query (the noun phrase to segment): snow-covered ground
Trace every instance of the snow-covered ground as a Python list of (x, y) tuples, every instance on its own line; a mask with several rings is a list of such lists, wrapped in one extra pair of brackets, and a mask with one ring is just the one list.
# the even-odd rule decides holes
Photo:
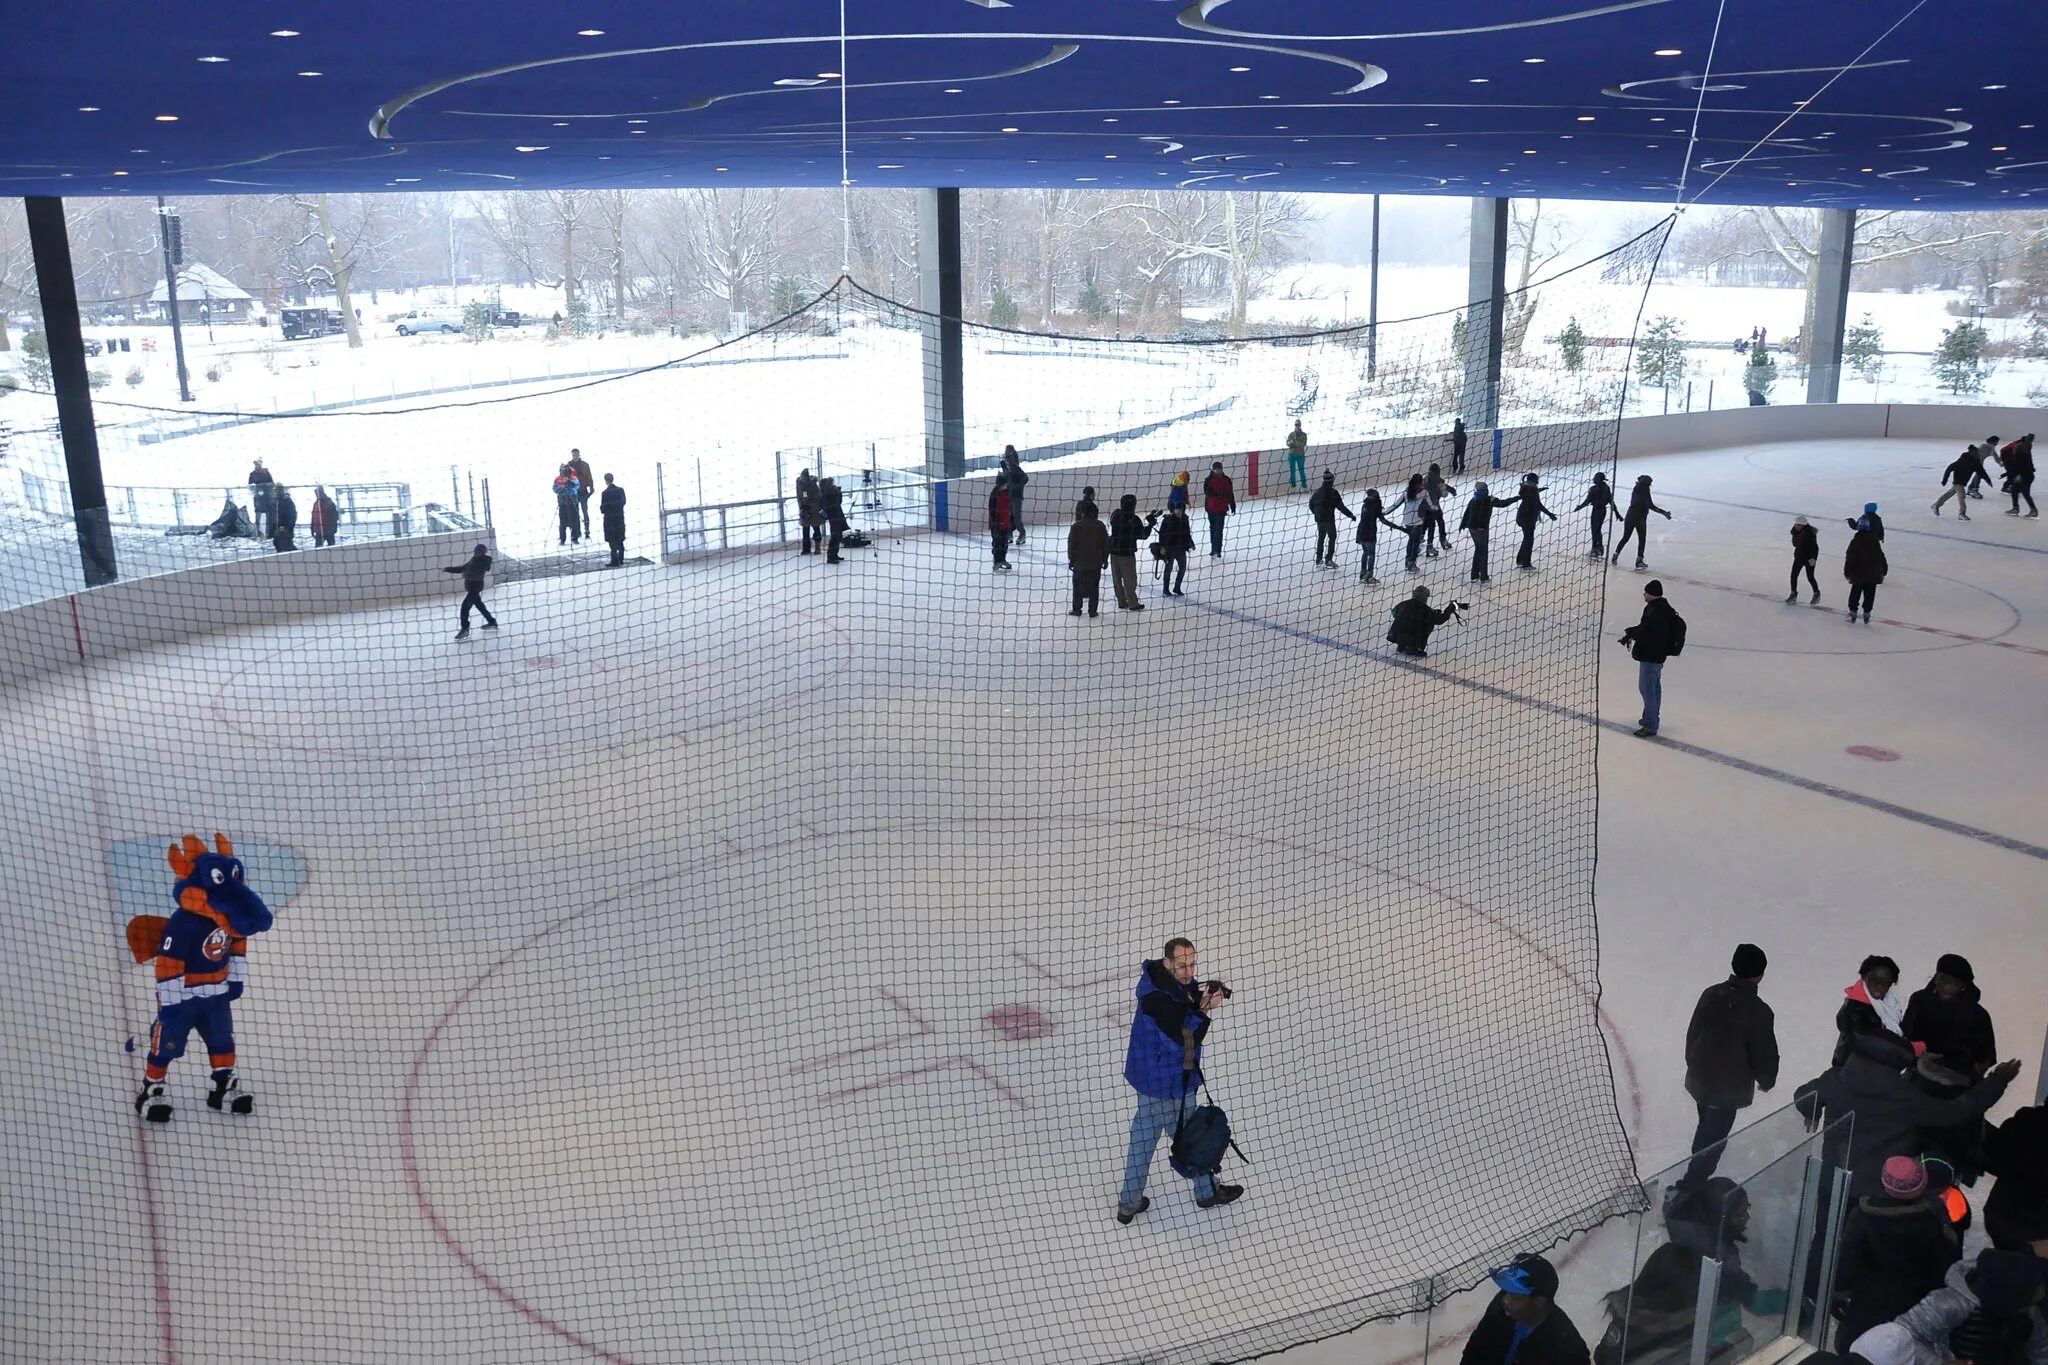
[[(1674, 518), (1653, 520), (1648, 560), (1691, 625), (1687, 651), (1666, 668), (1664, 740), (1635, 741), (1635, 673), (1611, 637), (1639, 611), (1641, 578), (1587, 560), (1579, 517), (1542, 528), (1536, 571), (1465, 584), (1465, 547), (1376, 589), (1309, 562), (1308, 523), (1292, 501), (1248, 502), (1220, 562), (1197, 555), (1182, 600), (1141, 579), (1148, 612), (1068, 618), (1062, 546), (1033, 542), (997, 577), (980, 536), (902, 538), (833, 568), (788, 552), (492, 587), (503, 631), (454, 644), (450, 602), (301, 616), (53, 675), (0, 696), (0, 847), (16, 934), (38, 941), (36, 970), (17, 974), (0, 1064), (26, 1098), (5, 1108), (0, 1357), (92, 1361), (948, 1361), (1123, 1360), (1353, 1298), (1394, 1295), (1445, 1264), (1519, 1250), (1541, 1211), (1603, 1185), (1577, 1133), (1618, 1113), (1645, 1172), (1682, 1156), (1695, 1116), (1681, 1085), (1684, 1008), (1743, 939), (1764, 945), (1785, 1062), (1769, 1107), (1826, 1064), (1840, 992), (1865, 952), (1895, 956), (1917, 987), (1941, 951), (1968, 954), (2026, 1094), (2045, 1024), (2038, 886), (2048, 853), (2048, 741), (2027, 725), (2048, 661), (2044, 524), (1985, 512), (1966, 526), (1924, 510), (1946, 442), (1781, 443), (1641, 461)], [(177, 1064), (173, 1124), (138, 1134), (129, 1106), (150, 986), (118, 947), (125, 916), (164, 903), (163, 840), (217, 827), (241, 839), (279, 925), (254, 942), (238, 1044), (260, 1111), (241, 1125), (200, 1105), (199, 1057)], [(1180, 930), (1237, 990), (1208, 1045), (1211, 1080), (1251, 1159), (1240, 1204), (1203, 1213), (1159, 1160), (1148, 1213), (1128, 1228), (1110, 1218), (1129, 1105), (1120, 1077), (1134, 963)], [(1288, 1354), (1307, 1365), (1385, 1365), (1457, 1347), (1484, 1298), (1465, 1294), (1437, 1311)], [(1624, 1223), (1563, 1248), (1564, 1306), (1592, 1339), (1638, 1247)], [(1842, 514), (1881, 502), (1891, 566), (1872, 626), (1843, 624)], [(1382, 643), (1387, 610), (1416, 581), (1475, 603), (1411, 669)], [(1821, 527), (1823, 604), (1782, 602), (1791, 515)], [(1747, 1267), (1783, 1266), (1789, 1185), (1761, 1185)], [(1559, 1113), (1572, 1076), (1612, 1055), (1615, 1106)], [(1570, 914), (1597, 890), (1598, 950)]]

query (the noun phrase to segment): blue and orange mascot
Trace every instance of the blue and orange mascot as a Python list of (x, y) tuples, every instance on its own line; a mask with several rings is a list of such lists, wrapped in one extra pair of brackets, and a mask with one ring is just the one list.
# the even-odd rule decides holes
[(231, 1006), (243, 994), (247, 937), (271, 928), (274, 915), (246, 882), (244, 865), (225, 836), (216, 832), (211, 850), (193, 833), (168, 848), (167, 862), (179, 879), (172, 893), (178, 908), (170, 917), (136, 916), (127, 926), (128, 946), (137, 963), (154, 961), (157, 1008), (143, 1084), (133, 1104), (137, 1113), (152, 1123), (168, 1122), (173, 1112), (164, 1085), (169, 1064), (183, 1054), (190, 1034), (196, 1029), (208, 1050), (213, 1082), (206, 1102), (213, 1110), (242, 1115), (253, 1113), (253, 1095), (238, 1081)]

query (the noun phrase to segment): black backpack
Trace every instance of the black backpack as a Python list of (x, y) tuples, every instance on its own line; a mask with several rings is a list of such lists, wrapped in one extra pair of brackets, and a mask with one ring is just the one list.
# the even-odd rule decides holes
[(1667, 652), (1668, 657), (1676, 657), (1682, 653), (1686, 639), (1687, 626), (1684, 618), (1678, 615), (1675, 610), (1671, 613), (1672, 623)]
[(1188, 1179), (1214, 1175), (1220, 1170), (1226, 1151), (1236, 1151), (1225, 1111), (1211, 1103), (1196, 1108), (1177, 1128), (1170, 1152), (1171, 1164), (1177, 1173)]

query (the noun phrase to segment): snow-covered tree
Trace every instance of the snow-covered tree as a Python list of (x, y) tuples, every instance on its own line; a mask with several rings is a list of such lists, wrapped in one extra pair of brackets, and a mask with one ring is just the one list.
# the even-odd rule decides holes
[(1963, 321), (1944, 331), (1931, 368), (1945, 390), (1957, 395), (1974, 394), (1982, 389), (1985, 376), (1982, 359), (1987, 339), (1986, 330), (1974, 322)]
[(1881, 372), (1884, 360), (1883, 335), (1872, 314), (1865, 312), (1858, 324), (1847, 329), (1843, 345), (1843, 360), (1866, 382), (1876, 382)]
[(1671, 384), (1683, 378), (1686, 366), (1685, 339), (1678, 319), (1669, 315), (1661, 315), (1653, 321), (1638, 343), (1637, 374), (1643, 384), (1669, 388)]

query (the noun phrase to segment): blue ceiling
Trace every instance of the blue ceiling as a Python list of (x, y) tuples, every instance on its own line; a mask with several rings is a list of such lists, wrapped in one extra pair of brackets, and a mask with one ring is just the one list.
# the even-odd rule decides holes
[(2037, 126), (2048, 9), (2038, 0), (1725, 0), (1690, 0), (847, 0), (843, 54), (838, 0), (367, 0), (318, 6), (285, 0), (206, 0), (199, 4), (22, 4), (9, 18), (0, 48), (0, 192), (8, 195), (727, 185), (838, 185), (843, 97), (855, 185), (1267, 188), (1306, 191), (1535, 195), (1670, 202), (1676, 193), (1711, 43), (1714, 55), (1685, 194), (1712, 202), (1959, 208), (2024, 206), (2048, 189), (2048, 136)]

